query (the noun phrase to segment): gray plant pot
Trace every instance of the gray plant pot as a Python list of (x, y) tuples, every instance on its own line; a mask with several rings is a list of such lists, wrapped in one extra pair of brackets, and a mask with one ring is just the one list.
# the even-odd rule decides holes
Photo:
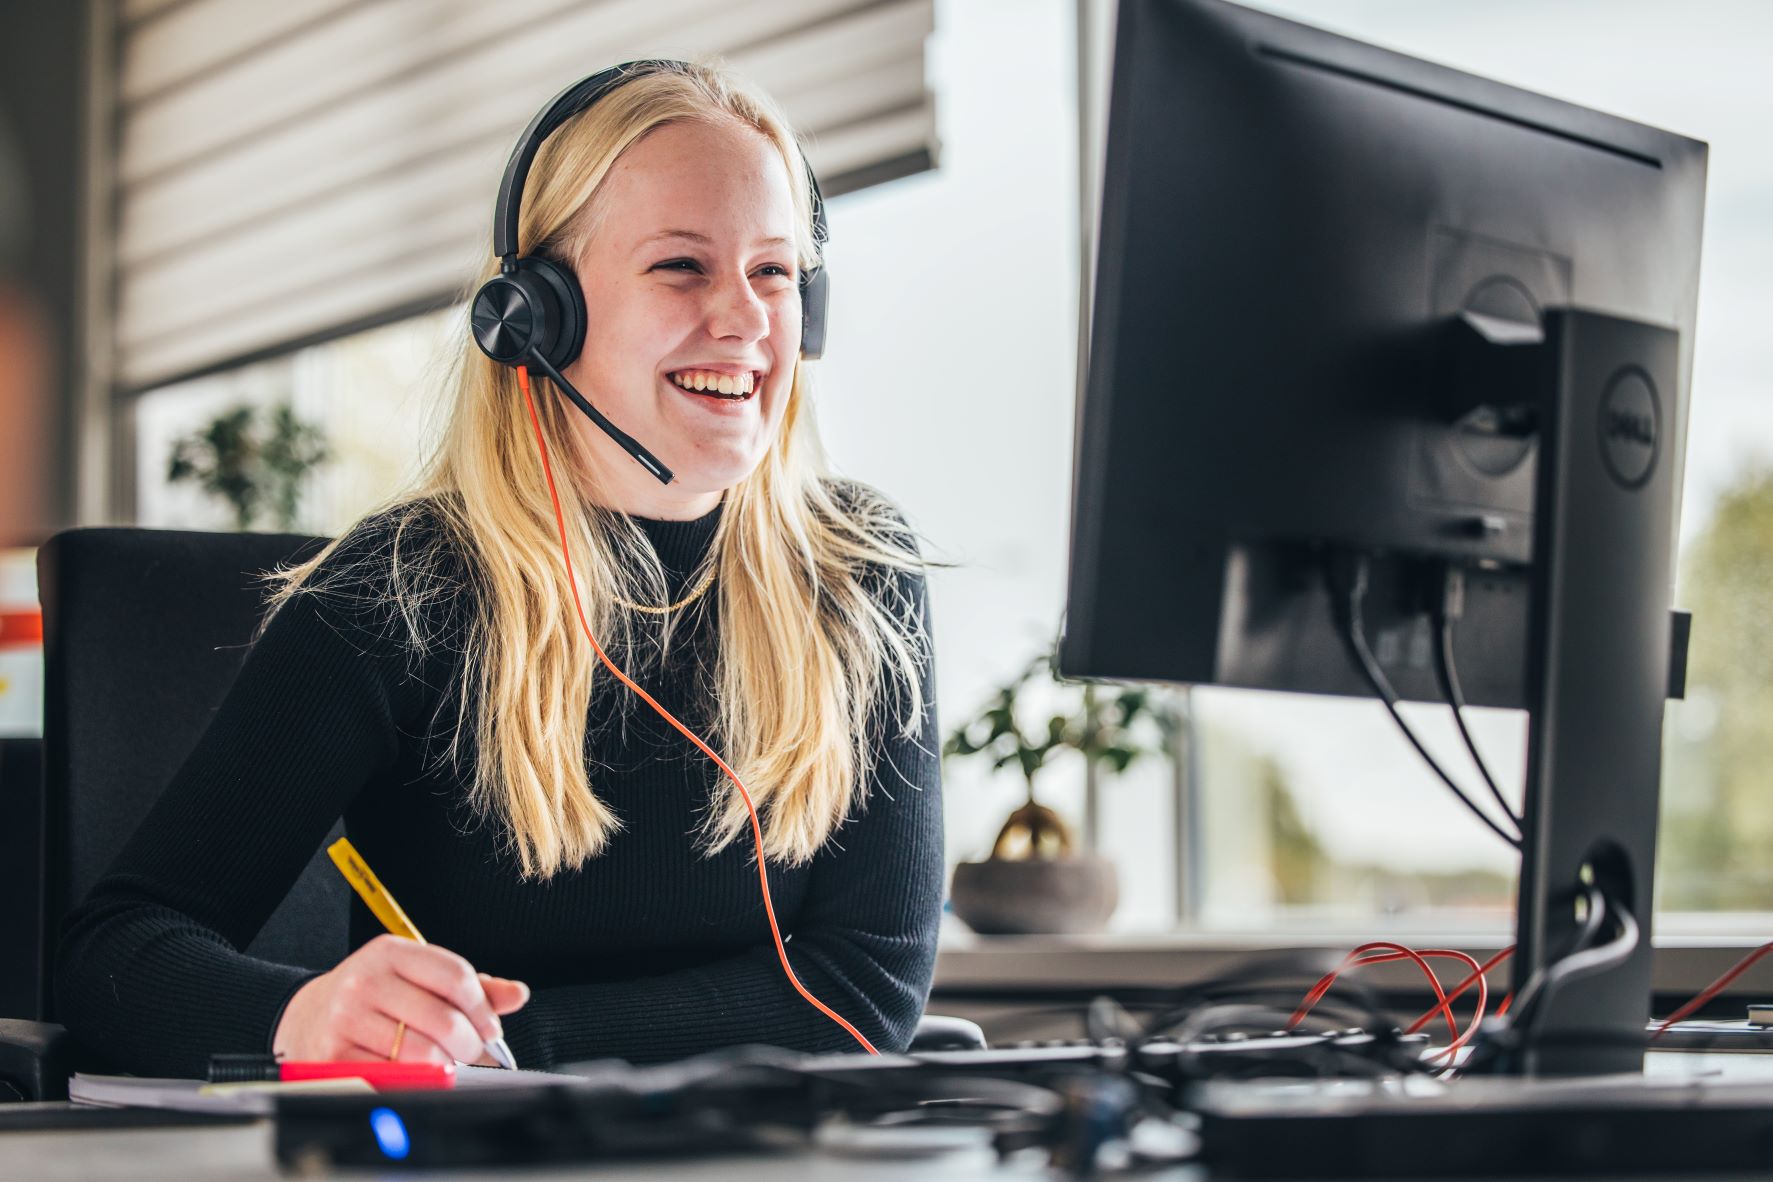
[(997, 860), (958, 863), (952, 876), (951, 899), (954, 912), (974, 931), (983, 934), (1084, 933), (1101, 931), (1118, 903), (1118, 882), (1114, 863), (1098, 856), (1086, 853), (1057, 859)]

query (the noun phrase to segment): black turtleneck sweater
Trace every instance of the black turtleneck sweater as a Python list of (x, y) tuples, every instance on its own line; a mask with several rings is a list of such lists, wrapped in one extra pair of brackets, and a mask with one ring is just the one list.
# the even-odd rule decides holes
[[(595, 684), (587, 740), (593, 786), (623, 824), (602, 855), (546, 881), (524, 881), (495, 823), (476, 819), (447, 760), (437, 761), (436, 714), (461, 679), (459, 645), (442, 644), (416, 659), (374, 599), (299, 594), (274, 615), (205, 733), (123, 854), (64, 924), (55, 982), (61, 1019), (124, 1070), (151, 1075), (200, 1076), (213, 1052), (265, 1052), (287, 999), (316, 972), (248, 957), (245, 949), (336, 819), (429, 941), (464, 955), (479, 970), (529, 983), (533, 998), (503, 1024), (520, 1065), (537, 1068), (603, 1056), (652, 1062), (745, 1042), (806, 1050), (857, 1050), (854, 1039), (791, 991), (769, 934), (748, 838), (709, 858), (695, 841), (711, 793), (723, 791), (717, 768), (609, 677)], [(771, 892), (793, 966), (804, 985), (886, 1051), (906, 1046), (930, 987), (944, 872), (933, 667), (923, 669), (923, 726), (915, 740), (883, 717), (865, 799), (808, 866), (768, 869)], [(711, 719), (701, 675), (718, 623), (713, 594), (646, 687), (692, 728)], [(693, 522), (638, 521), (662, 559), (674, 600), (712, 541), (720, 510)], [(333, 557), (372, 571), (392, 547), (386, 516), (360, 524)], [(922, 576), (883, 572), (878, 587), (908, 596), (928, 638)], [(356, 948), (381, 930), (353, 900), (350, 944)]]

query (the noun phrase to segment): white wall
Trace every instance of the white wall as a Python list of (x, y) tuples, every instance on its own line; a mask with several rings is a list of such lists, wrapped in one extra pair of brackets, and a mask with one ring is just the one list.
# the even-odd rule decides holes
[[(833, 201), (829, 260), (834, 286), (830, 348), (820, 366), (818, 403), (822, 430), (839, 470), (877, 486), (897, 500), (926, 539), (928, 555), (960, 564), (930, 579), (943, 728), (961, 720), (1056, 631), (1063, 599), (1075, 377), (1075, 139), (1072, 19), (1070, 0), (952, 0), (939, 6), (928, 66), (939, 97), (940, 169)], [(950, 856), (980, 856), (1017, 793), (1009, 776), (986, 785), (982, 770), (955, 765), (947, 783)], [(1054, 803), (1059, 803), (1074, 769), (1053, 768)]]

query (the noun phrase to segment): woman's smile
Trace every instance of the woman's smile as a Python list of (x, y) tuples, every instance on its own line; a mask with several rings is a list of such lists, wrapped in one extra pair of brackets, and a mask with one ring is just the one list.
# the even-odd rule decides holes
[(668, 378), (660, 380), (674, 400), (696, 408), (698, 412), (726, 419), (750, 417), (756, 413), (755, 407), (760, 401), (761, 390), (757, 389), (747, 394), (723, 394), (718, 389), (688, 390)]

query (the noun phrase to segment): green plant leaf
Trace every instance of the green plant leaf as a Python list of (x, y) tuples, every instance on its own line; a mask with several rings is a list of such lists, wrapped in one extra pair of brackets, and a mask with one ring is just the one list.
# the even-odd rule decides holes
[(227, 503), (233, 510), (238, 529), (251, 529), (264, 505), (270, 504), (277, 524), (287, 529), (294, 526), (302, 479), (329, 455), (320, 428), (300, 420), (286, 402), (271, 409), (268, 435), (257, 430), (258, 408), (243, 404), (223, 411), (206, 425), (174, 443), (167, 470), (168, 482), (194, 481), (206, 493)]

